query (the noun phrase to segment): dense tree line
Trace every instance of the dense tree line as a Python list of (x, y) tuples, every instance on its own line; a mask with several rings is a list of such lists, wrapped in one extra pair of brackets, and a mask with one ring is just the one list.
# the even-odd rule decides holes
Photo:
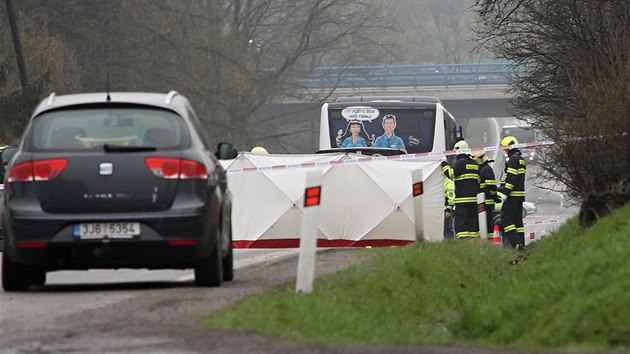
[[(74, 67), (75, 63), (72, 52), (61, 40), (59, 36), (50, 35), (47, 28), (46, 18), (38, 15), (26, 16), (21, 12), (17, 11), (12, 12), (15, 28), (10, 28), (8, 10), (13, 9), (7, 1), (1, 9), (7, 9), (7, 16), (0, 16), (0, 48), (3, 48), (0, 66), (0, 127), (0, 143), (9, 144), (17, 143), (28, 118), (36, 105), (46, 93), (50, 84), (54, 81), (57, 86), (72, 89), (76, 87), (69, 78), (64, 76), (64, 71)], [(18, 41), (19, 47), (28, 49), (21, 59), (25, 67), (31, 70), (27, 73), (20, 73), (16, 61), (16, 54), (13, 35), (18, 35), (22, 39)]]
[[(23, 102), (26, 109), (52, 91), (59, 94), (88, 91), (168, 91), (175, 88), (191, 99), (203, 120), (212, 139), (232, 141), (243, 150), (260, 138), (298, 140), (294, 135), (314, 127), (286, 126), (274, 115), (254, 122), (254, 113), (261, 105), (272, 100), (293, 100), (320, 102), (327, 98), (327, 94), (304, 91), (294, 86), (295, 79), (309, 74), (314, 67), (401, 63), (452, 62), (469, 59), (468, 27), (470, 11), (466, 12), (471, 0), (439, 2), (447, 6), (438, 6), (433, 0), (423, 0), (405, 5), (397, 1), (355, 0), (214, 0), (210, 1), (150, 0), (22, 0), (13, 1), (20, 30), (28, 74), (38, 85)], [(0, 87), (2, 122), (6, 128), (0, 137), (6, 142), (17, 138), (28, 117), (27, 110), (16, 115), (9, 111), (15, 106), (5, 99), (26, 94), (18, 85), (12, 46), (5, 16), (0, 16), (0, 40), (7, 77)]]
[(543, 131), (556, 144), (547, 150), (542, 165), (544, 174), (563, 183), (568, 193), (582, 203), (580, 218), (582, 225), (588, 225), (598, 218), (626, 203), (630, 197), (630, 0), (478, 0), (476, 8), (480, 15), (477, 30), (482, 44), (495, 53), (498, 57), (529, 68), (528, 73), (514, 82), (512, 93), (516, 95), (516, 115)]

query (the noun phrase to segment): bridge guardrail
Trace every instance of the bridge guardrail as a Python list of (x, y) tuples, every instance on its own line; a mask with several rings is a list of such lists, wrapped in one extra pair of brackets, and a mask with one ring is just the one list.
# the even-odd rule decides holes
[(357, 91), (367, 88), (376, 88), (384, 90), (391, 90), (405, 88), (417, 90), (424, 89), (448, 89), (454, 86), (458, 88), (466, 87), (479, 89), (486, 88), (508, 87), (516, 76), (524, 72), (524, 70), (517, 70), (509, 63), (480, 63), (478, 64), (441, 64), (419, 65), (367, 66), (339, 67), (319, 67), (314, 69), (311, 75), (294, 80), (294, 84), (308, 90), (329, 90), (333, 88)]

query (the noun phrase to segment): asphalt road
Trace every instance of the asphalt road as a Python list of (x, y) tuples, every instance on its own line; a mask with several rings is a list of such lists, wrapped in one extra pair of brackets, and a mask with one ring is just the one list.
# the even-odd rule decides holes
[[(180, 352), (259, 353), (294, 352), (296, 345), (241, 331), (210, 330), (199, 324), (199, 317), (230, 305), (241, 298), (264, 291), (275, 285), (294, 280), (297, 268), (296, 257), (286, 254), (279, 256), (269, 255), (277, 252), (263, 251), (264, 262), (254, 262), (251, 258), (248, 265), (236, 269), (234, 280), (218, 288), (195, 287), (188, 276), (174, 272), (157, 272), (129, 271), (118, 274), (114, 271), (82, 272), (60, 272), (51, 278), (51, 283), (24, 293), (0, 293), (0, 353), (117, 352)], [(355, 249), (323, 250), (318, 254), (316, 276), (338, 270), (360, 261)]]
[[(28, 330), (31, 321), (39, 324), (47, 322), (54, 323), (61, 317), (72, 315), (91, 309), (100, 309), (131, 300), (138, 295), (137, 290), (148, 289), (164, 289), (186, 287), (193, 287), (193, 270), (140, 270), (123, 269), (117, 270), (61, 271), (48, 273), (46, 285), (42, 287), (37, 287), (26, 293), (14, 293), (0, 292), (0, 350), (4, 334), (14, 327), (20, 328), (19, 323), (27, 327), (20, 330)], [(294, 249), (274, 250), (249, 250), (237, 249), (235, 253), (235, 269), (239, 270), (244, 268), (272, 262), (295, 256), (298, 251)]]

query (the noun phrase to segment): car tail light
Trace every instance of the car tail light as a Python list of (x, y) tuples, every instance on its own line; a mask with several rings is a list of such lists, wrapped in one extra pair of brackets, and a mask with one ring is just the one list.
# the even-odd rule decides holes
[(33, 181), (33, 171), (31, 162), (22, 163), (14, 166), (9, 170), (7, 181), (10, 182), (16, 182)]
[(191, 160), (172, 158), (167, 158), (157, 157), (155, 158), (146, 158), (145, 163), (148, 168), (155, 176), (166, 179), (206, 179), (208, 178), (206, 166), (199, 162)]
[(145, 164), (149, 169), (155, 176), (166, 179), (177, 179), (179, 174), (180, 166), (180, 159), (170, 158), (145, 158)]
[(182, 179), (207, 179), (208, 175), (206, 167), (202, 164), (198, 162), (190, 160), (182, 160), (181, 170), (180, 177)]
[(7, 180), (9, 182), (45, 181), (53, 180), (61, 174), (67, 165), (67, 159), (51, 159), (47, 160), (40, 160), (22, 163), (12, 167), (9, 172)]

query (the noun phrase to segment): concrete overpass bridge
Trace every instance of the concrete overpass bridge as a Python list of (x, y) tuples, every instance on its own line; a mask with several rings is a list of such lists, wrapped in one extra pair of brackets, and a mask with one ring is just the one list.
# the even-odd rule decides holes
[(526, 71), (507, 63), (478, 63), (474, 64), (440, 64), (406, 65), (335, 67), (322, 67), (314, 69), (311, 74), (294, 80), (296, 86), (314, 92), (329, 92), (334, 89), (332, 100), (342, 96), (359, 95), (389, 96), (394, 95), (419, 95), (434, 96), (440, 98), (451, 113), (456, 117), (466, 118), (503, 117), (509, 116), (506, 110), (509, 106), (509, 98), (506, 93), (513, 79)]
[(347, 96), (358, 96), (362, 95), (369, 96), (434, 96), (440, 99), (451, 114), (458, 119), (503, 117), (511, 117), (512, 115), (509, 111), (512, 107), (511, 101), (512, 97), (506, 93), (508, 87), (502, 88), (466, 88), (450, 87), (452, 88), (435, 90), (427, 89), (420, 89), (398, 90), (394, 91), (388, 90), (364, 90), (351, 92), (337, 91), (332, 95), (329, 101), (334, 102), (337, 98)]
[[(465, 129), (471, 119), (511, 117), (511, 96), (506, 93), (512, 79), (517, 73), (509, 70), (509, 64), (445, 64), (435, 65), (363, 67), (341, 72), (339, 68), (327, 68), (321, 71), (326, 73), (296, 80), (296, 86), (311, 92), (329, 92), (335, 88), (327, 102), (334, 102), (337, 98), (347, 96), (434, 96), (439, 98), (447, 109)], [(310, 153), (317, 150), (321, 104), (294, 102), (272, 102), (262, 107), (256, 114), (261, 121), (277, 127), (273, 138), (263, 139), (260, 143), (275, 152), (300, 153)], [(290, 138), (283, 140), (282, 132), (286, 132), (286, 137), (292, 136), (291, 132), (301, 132)], [(299, 140), (301, 144), (292, 144), (290, 140)]]

